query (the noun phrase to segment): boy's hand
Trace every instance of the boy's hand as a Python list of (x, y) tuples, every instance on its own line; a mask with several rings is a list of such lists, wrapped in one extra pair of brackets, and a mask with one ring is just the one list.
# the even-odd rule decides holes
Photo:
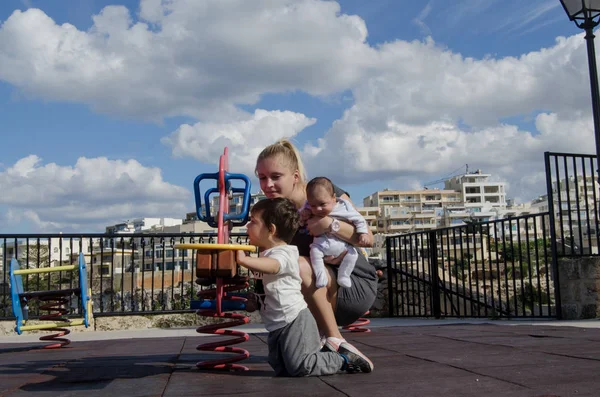
[(238, 264), (242, 265), (245, 260), (245, 259), (247, 256), (245, 252), (246, 251), (240, 250), (239, 249), (236, 253), (236, 259)]
[(360, 233), (358, 237), (358, 242), (359, 246), (367, 246), (370, 244), (369, 237), (367, 233)]

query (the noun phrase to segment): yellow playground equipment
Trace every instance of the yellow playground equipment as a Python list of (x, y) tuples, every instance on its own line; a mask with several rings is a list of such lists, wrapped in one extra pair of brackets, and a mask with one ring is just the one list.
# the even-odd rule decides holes
[[(63, 337), (71, 333), (68, 327), (81, 326), (89, 327), (92, 317), (92, 308), (91, 291), (88, 287), (87, 271), (83, 253), (80, 252), (78, 264), (62, 266), (28, 269), (20, 269), (19, 262), (13, 257), (10, 264), (10, 271), (11, 293), (13, 313), (16, 319), (15, 331), (20, 335), (25, 331), (44, 330), (58, 332), (53, 334), (41, 336), (40, 340), (54, 342), (43, 348), (59, 348), (69, 344), (70, 340)], [(71, 271), (79, 271), (79, 287), (70, 289), (47, 291), (24, 291), (22, 277), (23, 275)], [(44, 303), (40, 305), (40, 310), (49, 312), (39, 316), (39, 320), (48, 322), (42, 324), (28, 325), (28, 306), (34, 299)], [(69, 302), (69, 298), (75, 296), (79, 298), (83, 312), (83, 319), (71, 319), (66, 317), (68, 310), (66, 306)]]

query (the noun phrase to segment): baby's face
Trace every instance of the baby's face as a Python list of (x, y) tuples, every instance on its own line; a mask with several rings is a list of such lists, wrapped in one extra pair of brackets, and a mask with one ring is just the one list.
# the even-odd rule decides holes
[(330, 194), (324, 187), (320, 186), (315, 186), (308, 194), (307, 200), (311, 210), (312, 214), (316, 216), (323, 217), (329, 215), (335, 206), (336, 200), (335, 196)]

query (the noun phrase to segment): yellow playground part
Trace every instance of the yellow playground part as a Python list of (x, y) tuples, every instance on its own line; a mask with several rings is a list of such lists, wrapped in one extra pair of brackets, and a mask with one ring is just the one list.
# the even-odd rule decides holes
[[(92, 311), (91, 288), (88, 287), (87, 270), (82, 252), (79, 256), (79, 264), (71, 265), (30, 269), (21, 269), (17, 260), (12, 258), (10, 268), (11, 293), (13, 312), (16, 319), (15, 331), (19, 334), (25, 331), (43, 330), (56, 331), (56, 334), (42, 336), (39, 340), (55, 342), (44, 348), (54, 348), (68, 345), (70, 341), (62, 337), (71, 333), (67, 327), (80, 326), (89, 327), (93, 315)], [(22, 275), (71, 271), (77, 270), (79, 274), (79, 287), (70, 289), (47, 291), (24, 291)], [(35, 300), (41, 301), (40, 311), (47, 311), (46, 315), (41, 313), (38, 319), (46, 323), (28, 325), (28, 304)], [(65, 316), (70, 312), (65, 307), (73, 296), (79, 298), (83, 312), (83, 318), (77, 319), (70, 319)]]
[(63, 266), (60, 266), (44, 268), (28, 269), (16, 270), (12, 273), (15, 275), (24, 275), (33, 274), (48, 273), (64, 271), (72, 271), (78, 269), (78, 265), (67, 265)]

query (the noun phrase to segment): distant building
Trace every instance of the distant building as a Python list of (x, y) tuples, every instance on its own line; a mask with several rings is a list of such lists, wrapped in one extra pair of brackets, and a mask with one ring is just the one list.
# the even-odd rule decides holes
[(162, 228), (184, 224), (182, 219), (168, 218), (138, 218), (136, 219), (130, 220), (117, 224), (109, 226), (105, 228), (107, 234), (124, 234), (143, 233), (161, 229)]
[(476, 171), (454, 177), (445, 181), (444, 185), (445, 189), (459, 192), (461, 195), (461, 200), (464, 208), (470, 212), (475, 219), (488, 220), (497, 213), (493, 210), (506, 208), (506, 194), (504, 182), (494, 182), (490, 181), (491, 174), (483, 174), (480, 169)]
[[(181, 227), (181, 232), (191, 233), (207, 233), (213, 231), (216, 233), (216, 229), (210, 226), (206, 223), (199, 220), (196, 212), (191, 212), (186, 214), (186, 218), (183, 225)], [(242, 212), (243, 202), (243, 194), (234, 194), (232, 198), (229, 201), (229, 213), (234, 213), (238, 214)], [(218, 195), (211, 196), (210, 211), (212, 217), (216, 218), (219, 208), (219, 203), (220, 199)], [(250, 209), (258, 201), (264, 199), (266, 196), (260, 191), (251, 195), (250, 200)], [(247, 229), (243, 226), (237, 226), (232, 229), (232, 233), (246, 233)], [(201, 212), (203, 215), (205, 210), (205, 205), (202, 205)], [(168, 232), (174, 232), (175, 229), (168, 229)]]
[(430, 230), (440, 226), (443, 209), (451, 205), (461, 204), (461, 197), (458, 192), (451, 190), (426, 189), (422, 190), (392, 190), (384, 189), (364, 198), (363, 203), (364, 207), (379, 208), (376, 233), (404, 233), (422, 230)]
[(364, 217), (370, 229), (373, 233), (377, 233), (377, 221), (380, 214), (380, 207), (357, 207), (357, 211)]

